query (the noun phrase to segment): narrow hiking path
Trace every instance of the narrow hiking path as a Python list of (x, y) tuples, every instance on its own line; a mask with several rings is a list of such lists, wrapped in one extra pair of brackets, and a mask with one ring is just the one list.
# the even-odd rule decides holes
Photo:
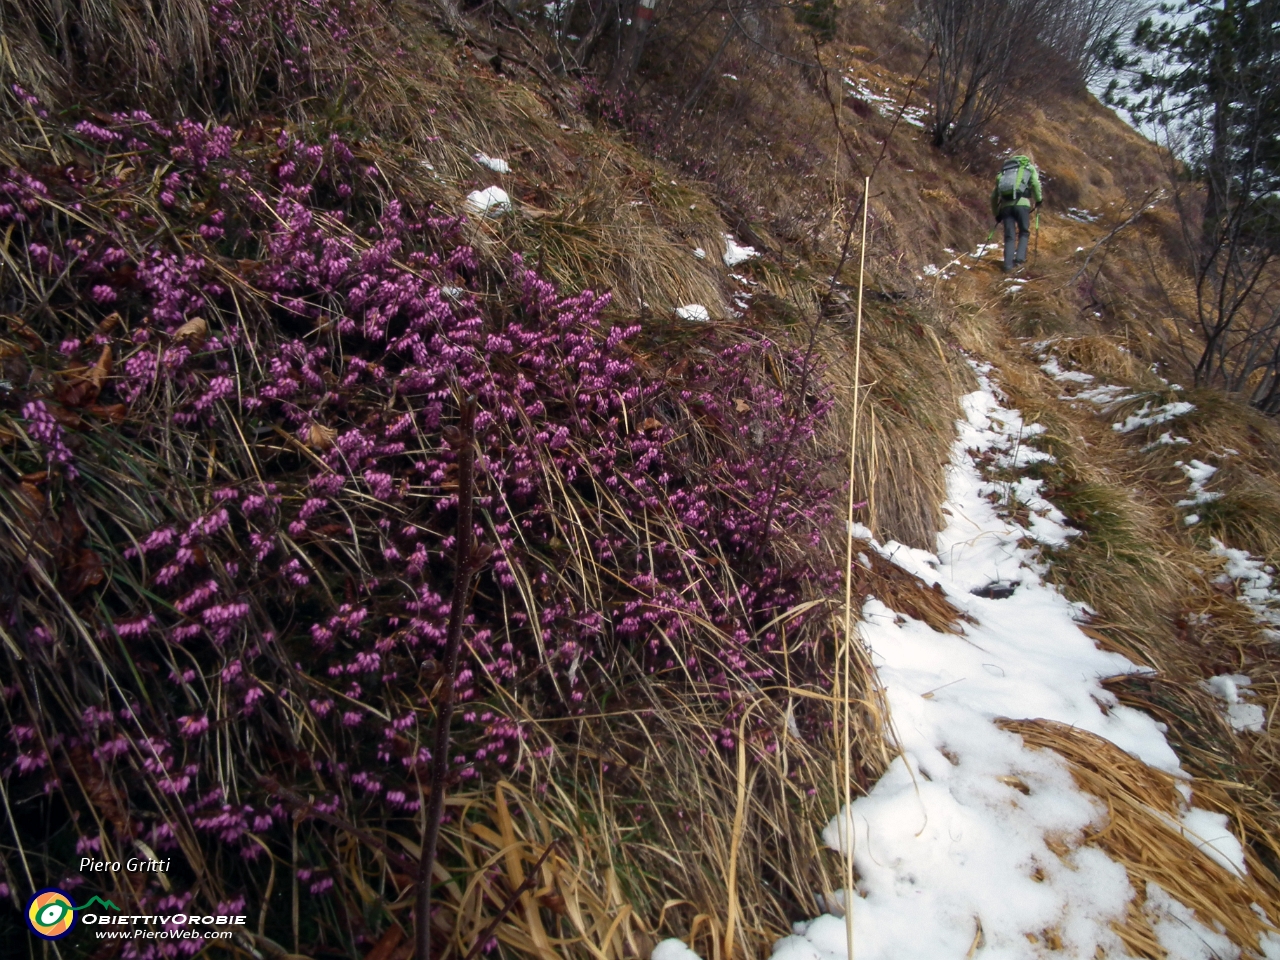
[[(1075, 533), (1029, 477), (1003, 482), (986, 479), (988, 469), (1016, 472), (1051, 455), (1028, 444), (1039, 430), (1007, 405), (989, 367), (974, 364), (980, 387), (965, 397), (948, 470), (947, 523), (934, 554), (892, 542), (879, 544), (864, 526), (852, 529), (863, 564), (872, 550), (939, 589), (965, 617), (960, 633), (939, 632), (872, 599), (863, 607), (860, 631), (884, 686), (900, 754), (877, 784), (849, 808), (858, 881), (854, 905), (855, 955), (861, 960), (937, 960), (972, 957), (1120, 957), (1145, 937), (1145, 955), (1190, 960), (1252, 956), (1280, 959), (1280, 940), (1250, 902), (1245, 856), (1224, 815), (1193, 806), (1191, 788), (1159, 724), (1145, 713), (1120, 705), (1101, 679), (1144, 670), (1121, 655), (1101, 650), (1086, 632), (1088, 612), (1045, 581), (1039, 546), (1063, 547)], [(831, 913), (802, 924), (775, 945), (773, 960), (845, 960), (847, 953), (841, 894)], [(1235, 885), (1239, 909), (1212, 929), (1158, 883), (1142, 881), (1151, 875), (1176, 888), (1179, 872), (1185, 887)], [(1143, 871), (1116, 852), (1115, 831), (1159, 831), (1159, 846), (1180, 852), (1179, 863)], [(1081, 789), (1082, 769), (1110, 764), (1117, 782), (1137, 795), (1132, 810)], [(838, 817), (822, 833), (832, 850), (842, 846)], [(1256, 948), (1244, 952), (1222, 932), (1228, 927)]]

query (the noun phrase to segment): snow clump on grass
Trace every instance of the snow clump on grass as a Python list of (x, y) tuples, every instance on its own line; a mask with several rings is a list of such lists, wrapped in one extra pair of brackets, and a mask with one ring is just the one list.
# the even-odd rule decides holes
[(509, 195), (501, 187), (491, 186), (483, 190), (472, 191), (465, 200), (464, 205), (468, 212), (476, 215), (493, 217), (498, 216), (511, 210), (512, 206)]

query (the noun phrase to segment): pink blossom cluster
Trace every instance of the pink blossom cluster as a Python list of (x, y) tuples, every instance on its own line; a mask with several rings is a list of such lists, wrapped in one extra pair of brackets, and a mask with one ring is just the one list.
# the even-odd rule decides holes
[[(420, 803), (439, 667), (449, 616), (458, 492), (458, 452), (450, 439), (462, 396), (476, 397), (476, 539), (493, 550), (466, 613), (454, 780), (515, 773), (555, 757), (547, 738), (504, 711), (514, 698), (547, 716), (584, 714), (646, 673), (723, 702), (723, 729), (709, 748), (732, 749), (743, 696), (782, 676), (784, 638), (778, 623), (834, 575), (805, 553), (829, 518), (831, 497), (811, 448), (831, 402), (802, 357), (755, 333), (705, 337), (695, 352), (667, 347), (615, 310), (607, 293), (563, 293), (517, 256), (495, 267), (464, 242), (461, 219), (389, 198), (374, 204), (359, 146), (334, 135), (310, 142), (286, 131), (262, 148), (228, 128), (126, 113), (75, 128), (105, 150), (132, 148), (169, 206), (191, 226), (187, 245), (159, 235), (142, 246), (109, 223), (46, 233), (41, 208), (123, 189), (109, 179), (35, 178), (17, 169), (0, 178), (0, 220), (41, 271), (61, 266), (52, 306), (119, 312), (118, 327), (60, 332), (67, 365), (109, 345), (117, 362), (98, 402), (129, 407), (117, 438), (183, 476), (181, 497), (148, 492), (145, 511), (127, 502), (96, 518), (125, 559), (82, 615), (96, 619), (105, 656), (130, 658), (118, 674), (143, 686), (105, 692), (103, 705), (66, 717), (32, 717), (13, 729), (0, 772), (60, 790), (70, 774), (36, 726), (69, 731), (59, 750), (86, 752), (105, 772), (145, 782), (132, 801), (149, 814), (107, 827), (113, 847), (142, 837), (155, 851), (175, 849), (182, 831), (252, 867), (266, 844), (289, 843), (285, 797), (246, 773), (226, 792), (230, 745), (250, 744), (242, 761), (348, 819), (413, 817)], [(61, 496), (86, 498), (110, 471), (108, 448), (53, 417), (55, 399), (34, 382), (0, 403), (18, 403), (37, 456), (59, 475)], [(82, 642), (56, 614), (37, 625), (25, 606), (0, 606), (6, 629), (44, 670)], [(30, 674), (3, 677), (6, 703), (17, 711)], [(222, 0), (224, 39), (252, 29)], [(812, 637), (789, 651), (793, 671), (814, 655)], [(195, 463), (164, 460), (172, 450), (203, 451)], [(316, 872), (311, 893), (332, 889), (332, 877)], [(795, 638), (805, 616), (791, 614), (786, 629)], [(302, 717), (313, 740), (294, 740)]]

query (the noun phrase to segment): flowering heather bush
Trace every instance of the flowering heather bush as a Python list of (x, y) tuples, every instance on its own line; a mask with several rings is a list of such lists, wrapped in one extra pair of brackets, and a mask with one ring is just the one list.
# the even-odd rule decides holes
[[(420, 806), (449, 600), (457, 493), (455, 450), (446, 441), (464, 396), (478, 398), (476, 537), (493, 551), (469, 605), (454, 783), (552, 764), (556, 745), (529, 720), (595, 714), (648, 675), (721, 705), (707, 748), (734, 748), (744, 695), (782, 681), (785, 639), (793, 672), (812, 661), (821, 630), (795, 608), (833, 575), (807, 564), (832, 495), (814, 473), (810, 440), (830, 404), (797, 356), (758, 336), (701, 345), (669, 357), (646, 331), (610, 315), (608, 295), (560, 293), (517, 256), (496, 267), (480, 263), (461, 218), (372, 197), (377, 168), (338, 135), (312, 142), (130, 112), (78, 122), (73, 134), (103, 156), (94, 168), (0, 172), (0, 220), (26, 273), (0, 281), (9, 330), (0, 344), (0, 419), (7, 521), (0, 617), (6, 636), (1, 696), (9, 730), (0, 769), (13, 799), (43, 804), (50, 822), (23, 839), (44, 852), (50, 883), (79, 850), (119, 860), (139, 844), (188, 864), (170, 877), (181, 893), (146, 893), (213, 902), (255, 894), (272, 854), (290, 858), (293, 797), (311, 797), (312, 810), (349, 823), (411, 824)], [(302, 821), (297, 876), (320, 899), (336, 884), (326, 824)], [(126, 956), (179, 956), (190, 941), (140, 947)], [(760, 754), (773, 749), (767, 729), (750, 734)], [(198, 872), (191, 850), (219, 866)]]

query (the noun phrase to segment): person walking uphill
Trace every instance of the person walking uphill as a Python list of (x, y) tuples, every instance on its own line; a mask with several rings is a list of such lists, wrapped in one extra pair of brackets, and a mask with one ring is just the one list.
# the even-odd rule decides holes
[(1037, 169), (1030, 155), (1019, 154), (1008, 157), (1002, 166), (991, 199), (992, 213), (998, 224), (1003, 222), (1005, 239), (1003, 269), (1007, 273), (1026, 262), (1031, 226), (1032, 200), (1037, 208), (1042, 201), (1042, 191)]

